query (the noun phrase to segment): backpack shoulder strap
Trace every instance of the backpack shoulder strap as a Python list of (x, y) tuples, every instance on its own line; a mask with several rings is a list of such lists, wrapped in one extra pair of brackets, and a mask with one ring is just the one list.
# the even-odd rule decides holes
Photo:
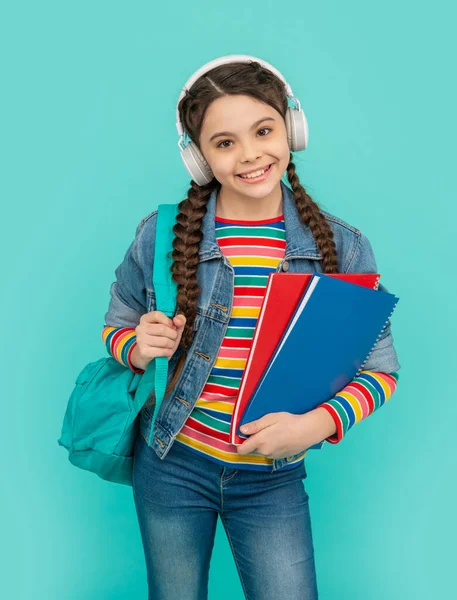
[[(158, 208), (154, 252), (154, 259), (152, 283), (156, 299), (156, 309), (171, 318), (174, 316), (176, 305), (177, 285), (172, 279), (171, 270), (172, 261), (171, 254), (174, 235), (172, 230), (175, 223), (178, 210), (178, 204), (161, 204)], [(152, 389), (154, 388), (156, 403), (150, 429), (149, 442), (150, 446), (153, 433), (154, 423), (164, 396), (168, 377), (168, 357), (164, 356), (151, 360), (142, 376), (135, 395), (136, 404), (140, 408), (144, 405)]]
[(178, 210), (178, 204), (161, 204), (158, 208), (158, 213), (156, 227), (156, 234), (154, 256), (153, 281), (153, 288), (155, 292), (157, 309), (171, 318), (175, 314), (177, 288), (176, 283), (172, 280), (171, 271), (172, 260), (171, 258), (172, 244), (174, 237), (172, 229), (176, 221), (176, 217)]
[[(171, 254), (174, 235), (172, 229), (176, 221), (176, 215), (178, 211), (177, 204), (161, 204), (158, 208), (158, 214), (156, 226), (156, 235), (154, 256), (153, 283), (156, 299), (156, 309), (162, 312), (172, 319), (174, 315), (176, 306), (177, 284), (172, 280), (171, 269), (172, 262)], [(152, 437), (153, 425), (165, 393), (168, 375), (168, 356), (155, 358), (155, 376), (154, 387), (156, 402), (150, 436)]]

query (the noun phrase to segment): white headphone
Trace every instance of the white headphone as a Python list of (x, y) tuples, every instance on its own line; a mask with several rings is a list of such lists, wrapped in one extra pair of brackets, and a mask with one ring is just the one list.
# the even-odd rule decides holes
[(295, 103), (295, 107), (288, 107), (285, 119), (289, 147), (293, 151), (304, 150), (308, 144), (308, 123), (304, 112), (301, 108), (300, 103), (294, 96), (290, 86), (280, 72), (270, 64), (265, 61), (249, 55), (228, 55), (208, 62), (195, 72), (187, 81), (178, 99), (176, 111), (176, 124), (179, 137), (178, 145), (185, 166), (192, 179), (201, 186), (210, 182), (214, 176), (210, 167), (195, 143), (191, 139), (188, 145), (184, 147), (184, 130), (180, 120), (178, 107), (180, 101), (198, 78), (213, 68), (220, 65), (234, 62), (247, 63), (255, 61), (274, 74), (285, 84), (286, 94)]

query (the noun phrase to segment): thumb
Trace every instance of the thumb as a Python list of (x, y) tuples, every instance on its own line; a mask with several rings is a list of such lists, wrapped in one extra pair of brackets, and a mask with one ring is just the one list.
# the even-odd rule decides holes
[(248, 434), (248, 433), (252, 435), (252, 434), (256, 433), (259, 429), (258, 425), (258, 421), (251, 421), (251, 422), (240, 427), (240, 431), (243, 433)]
[(251, 435), (257, 433), (263, 429), (274, 424), (277, 420), (275, 413), (269, 413), (256, 420), (250, 422), (240, 427), (240, 432)]
[(173, 318), (173, 323), (177, 326), (179, 331), (181, 331), (184, 327), (186, 322), (186, 318), (185, 315), (181, 314), (179, 314)]

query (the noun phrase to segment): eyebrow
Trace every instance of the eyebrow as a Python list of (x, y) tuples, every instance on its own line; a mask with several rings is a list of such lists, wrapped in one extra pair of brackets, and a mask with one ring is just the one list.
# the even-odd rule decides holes
[[(230, 136), (235, 137), (235, 134), (228, 132), (219, 132), (214, 134), (213, 134), (209, 140), (209, 142), (210, 142), (217, 137), (222, 136)], [(251, 130), (258, 126), (261, 123), (268, 120), (275, 121), (275, 119), (271, 117), (264, 117), (257, 121), (251, 126)]]

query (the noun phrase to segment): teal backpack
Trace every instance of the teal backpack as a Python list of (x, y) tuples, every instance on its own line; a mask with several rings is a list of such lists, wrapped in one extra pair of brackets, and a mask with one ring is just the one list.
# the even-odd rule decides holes
[[(132, 482), (134, 444), (139, 431), (139, 413), (153, 390), (156, 400), (151, 428), (151, 433), (165, 392), (168, 374), (168, 357), (157, 357), (151, 360), (143, 374), (135, 373), (110, 356), (87, 364), (76, 378), (74, 389), (68, 401), (58, 444), (68, 450), (69, 460), (73, 465), (96, 474), (104, 480), (131, 486)], [(172, 229), (176, 221), (177, 204), (161, 204), (158, 208), (154, 256), (153, 283), (158, 309), (172, 319), (175, 313), (177, 288), (171, 277), (171, 258), (167, 255), (171, 249), (174, 236)]]

